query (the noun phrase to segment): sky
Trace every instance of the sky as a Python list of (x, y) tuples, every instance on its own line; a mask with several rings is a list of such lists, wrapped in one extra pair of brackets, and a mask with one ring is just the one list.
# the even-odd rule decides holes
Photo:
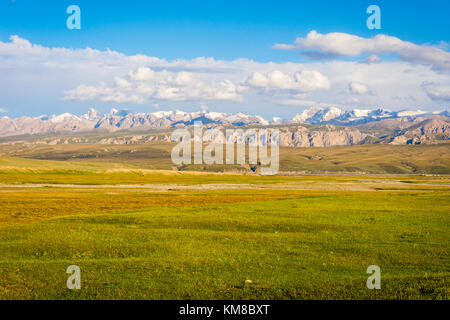
[[(1, 0), (0, 5), (0, 114), (12, 117), (47, 115), (69, 112), (82, 114), (92, 107), (104, 112), (113, 107), (138, 112), (181, 109), (189, 112), (205, 108), (211, 111), (258, 114), (268, 118), (276, 116), (289, 118), (307, 108), (333, 106), (345, 109), (370, 109), (381, 107), (393, 110), (411, 109), (432, 110), (448, 110), (450, 103), (450, 0), (418, 1), (391, 0), (387, 1), (283, 1), (216, 1), (123, 1)], [(68, 30), (66, 22), (70, 15), (65, 10), (71, 5), (78, 5), (81, 11), (81, 29)], [(369, 29), (366, 22), (370, 15), (366, 11), (370, 5), (378, 5), (381, 13), (381, 29)]]

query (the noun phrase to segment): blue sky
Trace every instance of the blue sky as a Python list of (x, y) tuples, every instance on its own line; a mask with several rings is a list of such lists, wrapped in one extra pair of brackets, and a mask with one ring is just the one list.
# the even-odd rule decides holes
[[(231, 60), (243, 57), (265, 62), (270, 61), (281, 62), (301, 59), (296, 53), (270, 50), (274, 42), (288, 42), (312, 30), (324, 33), (339, 31), (364, 36), (372, 36), (376, 33), (381, 32), (417, 43), (436, 43), (450, 38), (450, 0), (418, 1), (365, 1), (357, 0), (335, 1), (270, 1), (264, 0), (216, 1), (146, 1), (138, 0), (116, 1), (88, 0), (83, 1), (27, 0), (5, 0), (0, 3), (0, 40), (7, 40), (11, 34), (17, 34), (33, 42), (52, 47), (63, 47), (82, 48), (87, 46), (98, 49), (110, 48), (128, 54), (140, 53), (169, 59), (184, 58), (189, 59), (201, 56), (210, 56), (219, 59)], [(67, 15), (64, 10), (71, 4), (78, 4), (82, 11), (82, 31), (70, 31), (64, 26)], [(382, 30), (367, 30), (366, 25), (367, 15), (364, 10), (371, 4), (378, 4), (382, 10)]]
[[(0, 106), (9, 116), (48, 114), (68, 111), (79, 113), (92, 106), (105, 110), (116, 105), (138, 111), (154, 111), (159, 108), (197, 109), (203, 105), (215, 111), (242, 111), (252, 113), (260, 112), (266, 116), (279, 115), (288, 117), (314, 104), (368, 108), (382, 104), (392, 109), (411, 107), (426, 109), (448, 109), (447, 91), (448, 73), (444, 67), (450, 38), (450, 0), (419, 1), (263, 1), (140, 1), (136, 0), (120, 1), (87, 0), (83, 1), (17, 0), (0, 1), (0, 44), (10, 43), (12, 34), (44, 48), (65, 48), (71, 50), (88, 47), (102, 51), (109, 49), (129, 57), (138, 54), (170, 61), (181, 58), (187, 66), (191, 60), (200, 57), (213, 57), (215, 61), (223, 60), (229, 64), (212, 63), (206, 67), (215, 76), (209, 80), (204, 73), (198, 75), (206, 84), (213, 80), (223, 87), (220, 81), (232, 81), (236, 88), (233, 96), (223, 99), (199, 94), (194, 97), (170, 97), (160, 94), (147, 95), (145, 99), (129, 98), (135, 95), (127, 90), (128, 98), (106, 98), (92, 93), (93, 88), (116, 88), (111, 79), (117, 77), (131, 81), (126, 76), (140, 67), (148, 67), (158, 71), (165, 70), (166, 64), (145, 62), (141, 65), (121, 61), (114, 62), (122, 65), (110, 73), (100, 70), (94, 76), (81, 69), (72, 69), (70, 77), (66, 77), (52, 69), (43, 69), (56, 59), (41, 56), (39, 62), (27, 52), (28, 63), (12, 63), (14, 54), (23, 58), (18, 43), (13, 55), (8, 51), (0, 52), (0, 85)], [(293, 44), (296, 38), (305, 38), (313, 29), (320, 34), (339, 33), (370, 39), (381, 33), (400, 39), (405, 45), (399, 50), (376, 49), (375, 55), (380, 57), (387, 70), (398, 70), (400, 80), (402, 72), (411, 72), (417, 76), (415, 87), (408, 90), (406, 85), (398, 88), (398, 94), (370, 83), (370, 71), (355, 63), (374, 54), (369, 49), (357, 54), (345, 53), (340, 49), (324, 47), (322, 43), (315, 43), (311, 50), (321, 53), (332, 53), (332, 57), (321, 61), (312, 60), (300, 52), (311, 48), (304, 45), (292, 50), (275, 50), (274, 43)], [(295, 78), (290, 72), (306, 71), (316, 71), (327, 78), (329, 83), (323, 82), (310, 91), (291, 84), (282, 85), (270, 84), (264, 89), (261, 84), (248, 85), (254, 72), (270, 77), (269, 72), (278, 71)], [(416, 50), (405, 52), (408, 42), (428, 48), (440, 48), (444, 53), (438, 62), (424, 61), (425, 53), (418, 58), (404, 58), (416, 55)], [(67, 30), (66, 25), (66, 8), (73, 3), (81, 7), (82, 30)], [(375, 3), (381, 8), (382, 30), (369, 30), (366, 26), (366, 7)], [(354, 63), (352, 76), (326, 73), (329, 68), (342, 73), (338, 62)], [(91, 86), (90, 98), (63, 93), (84, 86)], [(199, 68), (198, 63), (193, 67), (169, 66), (172, 73)], [(220, 77), (223, 68), (237, 70), (235, 74)], [(381, 65), (373, 63), (373, 74), (382, 75)], [(235, 63), (240, 58), (252, 60), (259, 65)], [(307, 77), (322, 80), (318, 74), (304, 73), (303, 78)], [(386, 64), (399, 60), (398, 55), (404, 57), (394, 67)], [(362, 88), (357, 97), (351, 87)], [(412, 96), (417, 89), (421, 92), (421, 96)], [(38, 78), (41, 83), (33, 85)], [(24, 89), (28, 94), (20, 94)]]

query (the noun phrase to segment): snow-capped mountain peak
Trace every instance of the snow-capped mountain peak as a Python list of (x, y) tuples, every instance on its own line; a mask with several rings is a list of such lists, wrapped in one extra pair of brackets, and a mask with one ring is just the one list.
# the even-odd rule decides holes
[(92, 121), (98, 120), (103, 117), (103, 114), (101, 113), (97, 110), (93, 108), (90, 108), (88, 112), (80, 117), (82, 118), (80, 119)]
[(416, 116), (426, 114), (427, 112), (421, 110), (413, 111), (409, 110), (405, 110), (397, 113), (397, 116), (401, 117), (412, 116)]
[(208, 119), (214, 120), (222, 118), (227, 115), (225, 113), (211, 112), (207, 112), (206, 114), (205, 112), (205, 117), (210, 118)]
[(171, 111), (156, 111), (158, 112), (154, 112), (149, 115), (151, 115), (155, 116), (157, 118), (161, 118), (168, 117), (174, 113)]
[(78, 117), (70, 113), (62, 113), (64, 114), (57, 115), (53, 115), (50, 120), (50, 121), (54, 123), (58, 123), (66, 121), (75, 120), (81, 121), (82, 120)]
[(341, 116), (346, 112), (336, 107), (328, 107), (324, 108), (316, 107), (311, 108), (304, 111), (300, 114), (294, 117), (293, 121), (300, 123), (310, 123), (314, 124), (324, 122), (326, 122)]
[(370, 113), (373, 110), (367, 109), (353, 109), (352, 112), (354, 116), (355, 117), (359, 118), (363, 117), (367, 117)]
[[(319, 108), (321, 107), (312, 107), (295, 116), (292, 120), (292, 122), (297, 123), (320, 124), (324, 124), (328, 123), (333, 124), (340, 124), (344, 125), (349, 124), (355, 124), (371, 122), (389, 118), (412, 117), (430, 114), (437, 114), (432, 112), (427, 112), (419, 110), (413, 111), (412, 110), (392, 111), (388, 109), (378, 108), (372, 110), (366, 109), (355, 109), (347, 111), (339, 108), (333, 107)], [(446, 114), (446, 111), (437, 113), (438, 114)]]
[[(266, 126), (271, 123), (259, 115), (250, 115), (240, 112), (234, 114), (215, 112), (205, 110), (194, 112), (185, 112), (180, 110), (172, 111), (159, 111), (151, 113), (133, 113), (127, 110), (112, 109), (110, 113), (103, 114), (94, 109), (90, 109), (87, 113), (79, 117), (70, 113), (64, 113), (59, 115), (35, 117), (24, 117), (13, 119), (6, 117), (0, 118), (0, 136), (8, 136), (24, 134), (43, 134), (52, 132), (69, 131), (74, 132), (100, 130), (110, 131), (127, 130), (145, 130), (157, 128), (173, 128), (193, 125), (196, 121), (200, 121), (207, 125), (215, 125), (238, 126), (255, 125)], [(415, 111), (406, 110), (396, 111), (380, 108), (373, 110), (362, 109), (346, 110), (332, 106), (324, 108), (315, 107), (308, 109), (297, 115), (290, 121), (284, 122), (284, 124), (297, 124), (301, 123), (316, 124), (356, 125), (385, 119), (406, 117), (412, 119), (424, 116), (435, 115), (450, 116), (448, 111), (435, 112)], [(281, 117), (274, 117), (272, 123), (283, 124)]]

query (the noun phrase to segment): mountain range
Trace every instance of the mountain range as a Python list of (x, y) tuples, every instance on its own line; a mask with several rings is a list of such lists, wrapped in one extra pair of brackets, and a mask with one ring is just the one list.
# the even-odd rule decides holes
[[(380, 108), (374, 110), (356, 109), (348, 111), (333, 107), (325, 108), (310, 108), (297, 115), (293, 119), (281, 121), (279, 117), (269, 121), (260, 116), (241, 113), (232, 114), (203, 111), (194, 112), (172, 111), (160, 111), (152, 113), (134, 113), (124, 110), (113, 109), (107, 114), (103, 114), (94, 109), (90, 109), (87, 113), (79, 116), (68, 113), (50, 116), (10, 118), (6, 117), (0, 117), (0, 137), (8, 137), (22, 135), (43, 135), (59, 133), (98, 132), (114, 132), (123, 130), (134, 131), (142, 131), (159, 128), (168, 129), (193, 125), (195, 121), (199, 121), (208, 126), (277, 126), (280, 130), (281, 145), (297, 147), (347, 145), (370, 143), (412, 144), (449, 143), (449, 126), (450, 120), (448, 111), (435, 112), (413, 111), (392, 111)], [(160, 139), (167, 141), (168, 137), (148, 137), (149, 141), (156, 141)], [(101, 139), (110, 143), (130, 143), (130, 141), (116, 141)], [(136, 137), (129, 138), (136, 142)], [(50, 143), (60, 143), (54, 141)]]
[(379, 108), (373, 110), (367, 109), (355, 109), (348, 111), (334, 107), (321, 108), (317, 107), (313, 107), (304, 111), (293, 118), (292, 121), (297, 123), (320, 124), (352, 125), (356, 125), (370, 122), (379, 121), (383, 119), (390, 119), (408, 117), (415, 117), (431, 115), (442, 115), (449, 116), (449, 111), (442, 111), (428, 112), (419, 110), (413, 111), (409, 110), (397, 111), (392, 111), (387, 109)]
[(112, 109), (109, 114), (103, 114), (94, 109), (90, 109), (87, 113), (80, 116), (77, 116), (70, 113), (64, 113), (59, 115), (34, 117), (23, 117), (12, 119), (8, 117), (0, 117), (0, 137), (29, 134), (29, 135), (54, 133), (61, 132), (70, 132), (105, 131), (111, 132), (122, 130), (142, 130), (158, 128), (172, 128), (193, 125), (195, 121), (201, 121), (205, 124), (217, 124), (241, 126), (250, 125), (269, 125), (269, 122), (259, 116), (247, 115), (243, 113), (230, 114), (213, 112), (208, 112), (202, 111), (189, 113), (181, 111), (162, 111), (151, 113), (132, 113), (126, 110), (122, 110)]
[(260, 116), (241, 113), (232, 114), (202, 111), (195, 112), (171, 111), (160, 111), (152, 113), (132, 113), (126, 110), (113, 109), (107, 114), (103, 114), (94, 109), (90, 109), (87, 113), (79, 116), (69, 113), (64, 113), (59, 115), (34, 117), (22, 117), (13, 119), (6, 117), (0, 117), (0, 137), (28, 134), (42, 134), (71, 131), (80, 132), (101, 129), (108, 131), (113, 131), (135, 129), (169, 128), (192, 125), (196, 121), (201, 121), (205, 124), (233, 125), (235, 126), (256, 125), (266, 126), (271, 124), (322, 124), (355, 125), (378, 121), (385, 119), (392, 119), (406, 117), (412, 118), (420, 116), (433, 115), (441, 115), (450, 116), (448, 111), (435, 112), (415, 111), (392, 111), (381, 108), (373, 110), (355, 109), (348, 111), (333, 107), (321, 108), (313, 107), (302, 112), (290, 120), (281, 121), (281, 119), (276, 117), (270, 122)]

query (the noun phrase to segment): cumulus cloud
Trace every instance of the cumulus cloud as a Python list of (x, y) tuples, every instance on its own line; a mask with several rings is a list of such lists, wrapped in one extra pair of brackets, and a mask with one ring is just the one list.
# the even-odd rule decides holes
[(7, 111), (7, 110), (0, 107), (0, 113), (6, 113)]
[(369, 90), (367, 86), (361, 83), (355, 82), (351, 82), (348, 86), (348, 92), (352, 94), (366, 94)]
[(245, 91), (245, 88), (236, 85), (229, 80), (225, 79), (221, 81), (213, 83), (207, 83), (203, 81), (194, 73), (182, 71), (178, 72), (171, 72), (166, 70), (156, 71), (148, 67), (140, 67), (136, 70), (131, 70), (125, 78), (120, 77), (116, 77), (114, 81), (114, 85), (109, 87), (102, 83), (98, 86), (92, 86), (80, 85), (75, 89), (65, 91), (65, 100), (92, 100), (109, 101), (121, 103), (145, 103), (150, 98), (162, 100), (177, 101), (200, 100), (210, 100), (241, 101), (242, 97), (240, 93)]
[(307, 70), (294, 73), (292, 76), (284, 73), (278, 70), (274, 70), (266, 74), (255, 72), (247, 79), (246, 84), (252, 87), (259, 88), (263, 88), (269, 90), (291, 90), (297, 92), (310, 92), (318, 90), (330, 89), (330, 83), (327, 77), (315, 70)]
[(383, 54), (396, 53), (400, 59), (408, 62), (429, 65), (435, 70), (450, 71), (450, 53), (439, 48), (428, 45), (417, 45), (413, 43), (405, 41), (395, 37), (382, 34), (378, 34), (372, 38), (365, 38), (345, 33), (336, 33), (321, 34), (313, 30), (307, 34), (306, 38), (297, 38), (293, 44), (275, 44), (272, 48), (284, 50), (300, 50), (302, 54), (314, 58), (334, 57), (345, 56), (358, 56), (362, 54)]
[[(81, 63), (87, 64), (87, 67), (92, 67), (93, 63), (103, 66), (115, 66), (118, 60), (125, 60), (131, 64), (136, 63), (140, 56), (126, 56), (120, 53), (110, 50), (102, 51), (89, 48), (82, 49), (50, 48), (35, 44), (16, 35), (12, 35), (9, 42), (4, 42), (0, 41), (0, 56), (12, 58), (24, 58), (21, 65), (33, 63), (49, 67), (54, 67), (59, 68), (64, 62), (67, 68), (74, 67)], [(146, 57), (146, 63), (151, 62), (160, 61), (160, 59)], [(12, 63), (16, 60), (5, 61), (6, 63)]]
[(423, 91), (427, 94), (429, 98), (435, 101), (443, 101), (450, 102), (450, 86), (441, 86), (440, 84), (436, 83), (430, 83), (424, 82), (422, 85)]
[[(164, 108), (196, 108), (206, 103), (213, 111), (258, 113), (268, 117), (278, 116), (289, 117), (292, 108), (281, 108), (281, 104), (302, 107), (322, 105), (320, 101), (325, 101), (327, 106), (338, 105), (343, 108), (349, 107), (370, 108), (377, 105), (393, 109), (404, 109), (406, 104), (419, 106), (423, 109), (441, 109), (445, 96), (445, 87), (450, 86), (449, 73), (435, 70), (425, 65), (389, 59), (379, 60), (376, 52), (366, 59), (369, 63), (360, 63), (361, 57), (352, 62), (348, 59), (325, 61), (273, 63), (261, 63), (247, 59), (225, 61), (204, 57), (187, 60), (179, 59), (170, 61), (141, 54), (130, 56), (111, 50), (51, 48), (32, 43), (15, 35), (8, 42), (0, 42), (0, 95), (4, 104), (19, 114), (29, 114), (34, 105), (46, 106), (36, 112), (49, 114), (61, 111), (61, 98), (78, 102), (64, 105), (66, 111), (76, 112), (77, 108), (89, 108), (94, 101), (97, 107), (107, 109), (113, 104), (138, 104), (132, 107), (142, 112), (154, 105)], [(354, 82), (366, 86), (369, 94), (361, 94), (365, 90), (350, 84)], [(423, 87), (423, 81), (439, 85)], [(14, 101), (25, 101), (26, 103), (14, 105)]]

